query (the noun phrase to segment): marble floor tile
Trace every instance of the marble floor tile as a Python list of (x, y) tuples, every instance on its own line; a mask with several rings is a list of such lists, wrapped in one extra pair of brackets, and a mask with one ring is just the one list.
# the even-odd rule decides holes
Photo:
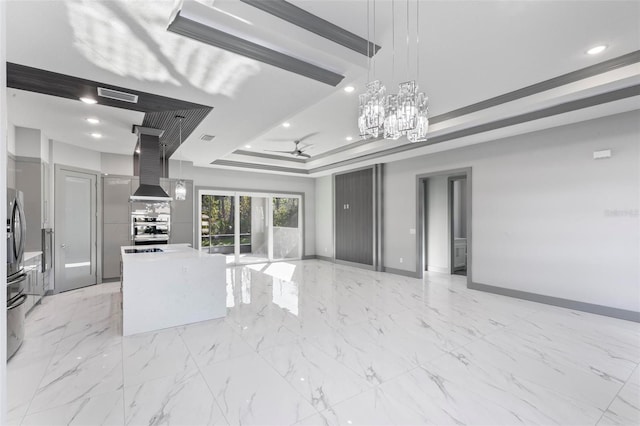
[(120, 390), (123, 384), (122, 355), (122, 344), (118, 343), (105, 349), (88, 346), (78, 347), (72, 352), (63, 352), (54, 356), (37, 390), (29, 408), (28, 415), (50, 408), (71, 403), (85, 397), (107, 393)]
[(50, 426), (65, 425), (74, 426), (103, 425), (116, 426), (124, 424), (123, 391), (119, 390), (117, 391), (98, 395), (81, 397), (77, 400), (67, 404), (26, 416), (22, 422), (22, 426)]
[(8, 417), (22, 419), (26, 413), (28, 407), (46, 372), (53, 357), (54, 353), (50, 351), (41, 353), (33, 352), (24, 352), (20, 349), (13, 358), (8, 361), (7, 368), (7, 407)]
[(370, 385), (361, 377), (340, 363), (320, 351), (304, 339), (301, 339), (292, 344), (277, 347), (260, 353), (263, 358), (294, 388), (309, 402), (318, 410), (324, 410), (341, 401), (370, 389)]
[(403, 373), (415, 367), (411, 353), (401, 353), (386, 345), (384, 340), (370, 323), (362, 323), (342, 327), (332, 332), (317, 336), (309, 340), (312, 344), (334, 359), (352, 370), (373, 385), (379, 384)]
[(475, 358), (473, 354), (461, 348), (433, 361), (424, 367), (431, 375), (439, 377), (450, 383), (454, 383), (492, 402), (508, 409), (518, 417), (525, 424), (556, 424), (563, 425), (574, 424), (578, 425), (587, 424), (595, 424), (603, 411), (595, 407), (589, 402), (580, 399), (576, 399), (575, 395), (568, 395), (559, 393), (554, 389), (535, 382), (518, 371), (507, 367), (501, 368), (483, 360)]
[(452, 351), (452, 355), (462, 357), (468, 362), (495, 367), (502, 370), (518, 379), (526, 380), (573, 399), (587, 402), (598, 409), (605, 410), (615, 395), (623, 385), (609, 377), (596, 375), (570, 365), (559, 365), (525, 355), (512, 348), (507, 349), (482, 339), (470, 344), (459, 350)]
[(250, 355), (220, 362), (202, 369), (202, 374), (229, 423), (236, 425), (291, 425), (316, 412), (312, 405), (308, 402), (280, 375), (265, 361), (257, 354)]
[(157, 378), (179, 375), (186, 377), (191, 375), (198, 368), (178, 332), (178, 328), (172, 328), (159, 331), (124, 337), (122, 341), (123, 353), (124, 386), (129, 386), (145, 382)]
[(124, 388), (124, 408), (125, 420), (123, 424), (134, 426), (139, 425), (223, 425), (227, 422), (203, 378), (197, 371), (189, 375), (184, 375), (164, 377)]
[(46, 297), (26, 317), (24, 345), (8, 364), (8, 424), (40, 424), (199, 425), (203, 424), (316, 425), (416, 425), (421, 424), (524, 425), (632, 425), (640, 424), (640, 324), (466, 289), (466, 277), (427, 273), (422, 280), (309, 259), (227, 268), (227, 318), (126, 337), (121, 336), (120, 282), (111, 282)]
[(640, 367), (638, 367), (617, 395), (606, 411), (598, 424), (601, 425), (636, 425), (640, 424)]
[(200, 368), (206, 367), (213, 363), (252, 353), (255, 350), (233, 329), (234, 325), (229, 325), (226, 319), (217, 319), (191, 325), (181, 329), (180, 333), (183, 340), (190, 352), (193, 358)]

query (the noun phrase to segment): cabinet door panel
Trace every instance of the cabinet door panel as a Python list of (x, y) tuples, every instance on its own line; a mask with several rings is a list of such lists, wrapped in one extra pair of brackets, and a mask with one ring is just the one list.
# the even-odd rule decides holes
[(193, 244), (193, 223), (189, 222), (182, 222), (178, 223), (171, 223), (170, 243), (175, 244), (179, 244), (184, 243)]
[(373, 173), (371, 169), (363, 170), (336, 176), (335, 198), (336, 202), (336, 258), (341, 260), (372, 265), (373, 257)]
[(131, 245), (130, 236), (130, 225), (128, 224), (104, 224), (103, 257), (103, 267), (102, 271), (103, 279), (116, 278), (120, 276), (120, 247), (123, 246)]
[(109, 223), (113, 224), (117, 223), (124, 224), (128, 224), (130, 220), (129, 198), (132, 193), (131, 182), (131, 178), (111, 177), (103, 177), (103, 220), (105, 224)]

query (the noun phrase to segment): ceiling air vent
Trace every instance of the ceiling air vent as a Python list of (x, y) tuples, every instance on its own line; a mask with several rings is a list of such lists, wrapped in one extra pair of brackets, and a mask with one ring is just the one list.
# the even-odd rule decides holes
[(202, 134), (204, 135), (201, 135), (200, 139), (204, 141), (208, 142), (212, 141), (215, 137), (214, 135)]
[(133, 103), (138, 103), (138, 95), (128, 93), (110, 89), (98, 87), (98, 95), (102, 97), (113, 99), (126, 102)]

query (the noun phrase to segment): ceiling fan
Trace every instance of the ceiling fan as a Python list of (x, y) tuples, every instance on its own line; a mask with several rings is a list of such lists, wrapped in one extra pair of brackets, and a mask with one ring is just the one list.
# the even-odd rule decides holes
[[(312, 145), (306, 145), (300, 148), (299, 144), (303, 141), (317, 134), (319, 132), (314, 132), (293, 141), (295, 145), (294, 149), (292, 151), (272, 150), (264, 150), (269, 152), (284, 153), (292, 155), (298, 157), (311, 158), (311, 156), (302, 151)], [(273, 139), (270, 141), (290, 141), (290, 139)]]

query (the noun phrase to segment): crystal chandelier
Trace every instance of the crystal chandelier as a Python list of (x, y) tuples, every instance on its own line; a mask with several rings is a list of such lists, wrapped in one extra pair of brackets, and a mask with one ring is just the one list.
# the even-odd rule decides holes
[[(426, 141), (429, 126), (428, 111), (428, 98), (424, 93), (419, 91), (415, 80), (400, 83), (398, 93), (385, 96), (385, 88), (378, 79), (367, 84), (367, 91), (358, 98), (360, 102), (358, 123), (361, 136), (365, 139), (382, 137), (385, 139), (396, 140), (405, 135), (411, 143)], [(395, 1), (392, 1), (393, 41), (393, 56), (392, 71), (395, 72)], [(416, 50), (419, 52), (419, 0), (416, 7)], [(409, 68), (409, 0), (407, 0), (407, 72)], [(419, 79), (419, 53), (417, 58), (417, 78)], [(375, 0), (374, 1), (374, 43), (375, 41)]]
[[(182, 161), (180, 157), (180, 163), (179, 179), (176, 184), (174, 192), (175, 200), (182, 200), (180, 201), (186, 200), (187, 191), (185, 182), (182, 178)], [(185, 118), (182, 116), (176, 116), (179, 120), (179, 149), (182, 142), (182, 120)]]
[[(382, 135), (384, 131), (385, 111), (385, 95), (386, 89), (380, 80), (375, 80), (367, 82), (366, 89), (366, 93), (359, 95), (359, 112), (358, 123), (360, 135), (363, 139), (377, 138)], [(373, 41), (374, 51), (370, 53), (371, 43), (369, 40), (369, 29), (370, 25), (369, 20), (370, 15), (369, 10), (369, 0), (367, 0), (367, 37), (368, 71), (368, 76), (370, 76), (371, 64), (372, 62), (371, 57), (375, 55), (375, 39), (376, 35), (375, 26), (375, 0), (373, 4)], [(374, 76), (375, 74), (375, 61), (374, 63)]]

